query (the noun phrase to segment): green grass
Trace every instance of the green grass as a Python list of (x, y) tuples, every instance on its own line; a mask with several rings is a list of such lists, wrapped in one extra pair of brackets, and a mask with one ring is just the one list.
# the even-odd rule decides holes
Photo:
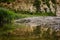
[(37, 15), (26, 14), (16, 14), (15, 19), (25, 18), (30, 17), (39, 16)]
[(57, 16), (53, 13), (49, 13), (51, 12), (47, 13), (31, 13), (33, 14), (28, 13), (24, 14), (26, 13), (16, 13), (15, 19), (25, 18), (30, 17), (34, 17), (45, 16)]

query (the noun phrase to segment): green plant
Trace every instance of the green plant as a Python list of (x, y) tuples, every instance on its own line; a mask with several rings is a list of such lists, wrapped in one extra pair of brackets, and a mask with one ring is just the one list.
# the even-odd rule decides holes
[[(8, 29), (12, 27), (12, 21), (14, 20), (15, 14), (14, 12), (4, 8), (0, 8), (0, 31), (2, 34), (3, 31), (7, 30), (5, 31), (10, 30)], [(2, 32), (1, 32), (1, 31), (2, 31)]]

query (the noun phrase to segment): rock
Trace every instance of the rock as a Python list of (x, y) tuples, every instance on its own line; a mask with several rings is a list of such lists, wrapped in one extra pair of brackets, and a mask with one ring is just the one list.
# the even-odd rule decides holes
[(50, 27), (54, 29), (55, 30), (60, 30), (60, 17), (29, 17), (31, 18), (26, 18), (15, 20), (15, 24), (24, 24), (28, 26), (29, 27), (35, 27), (41, 25), (41, 27)]

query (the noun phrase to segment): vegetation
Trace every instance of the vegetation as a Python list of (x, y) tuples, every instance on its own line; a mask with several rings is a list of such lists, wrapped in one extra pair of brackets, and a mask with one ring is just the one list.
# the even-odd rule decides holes
[(55, 5), (53, 6), (55, 9), (55, 13), (56, 15), (57, 7), (56, 3), (57, 5), (56, 0), (51, 0), (51, 2)]
[(41, 1), (39, 0), (35, 0), (33, 6), (37, 7), (36, 8), (36, 12), (40, 12), (40, 7)]
[(4, 8), (0, 8), (0, 32), (2, 35), (5, 31), (6, 32), (12, 28), (13, 28), (12, 25), (13, 22), (12, 21), (14, 20), (15, 14), (14, 16), (15, 13), (9, 10)]
[(48, 7), (50, 11), (51, 12), (52, 12), (50, 6), (50, 5), (49, 1), (51, 0), (45, 0), (45, 2)]

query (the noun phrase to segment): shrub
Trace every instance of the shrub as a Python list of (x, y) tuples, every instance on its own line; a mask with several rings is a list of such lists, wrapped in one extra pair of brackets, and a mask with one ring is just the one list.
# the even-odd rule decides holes
[(8, 29), (12, 27), (12, 20), (14, 20), (15, 14), (14, 16), (15, 13), (14, 12), (4, 8), (0, 8), (0, 32), (3, 30), (8, 30), (6, 29), (10, 30)]

